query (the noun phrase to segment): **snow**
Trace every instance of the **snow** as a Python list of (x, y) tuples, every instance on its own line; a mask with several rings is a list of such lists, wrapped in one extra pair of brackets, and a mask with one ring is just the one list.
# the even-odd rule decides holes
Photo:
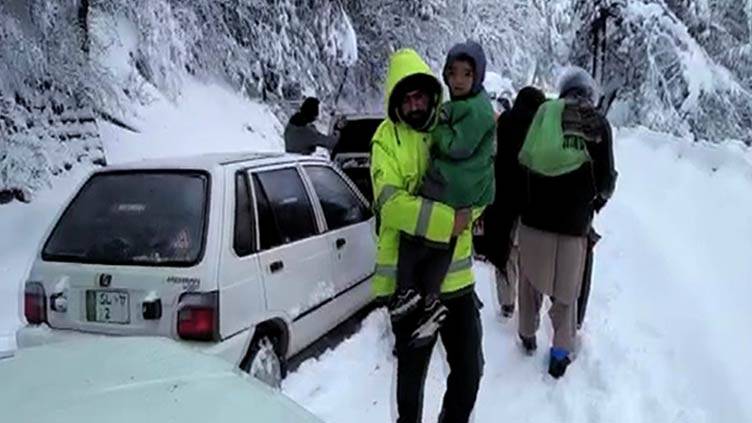
[(311, 292), (311, 293), (305, 302), (297, 305), (287, 311), (288, 316), (297, 316), (302, 312), (320, 304), (324, 301), (334, 297), (336, 293), (336, 286), (332, 283), (328, 281), (320, 281), (315, 288)]
[(96, 59), (121, 86), (132, 87), (137, 98), (121, 110), (124, 121), (139, 132), (132, 132), (108, 123), (101, 123), (100, 130), (108, 162), (113, 163), (149, 158), (180, 156), (216, 152), (259, 151), (282, 151), (284, 147), (280, 135), (283, 129), (280, 123), (266, 105), (250, 100), (220, 81), (199, 80), (178, 71), (171, 75), (180, 89), (170, 90), (160, 90), (140, 75), (134, 62), (139, 46), (139, 34), (137, 26), (129, 19), (119, 14), (95, 13), (92, 20), (92, 30), (103, 47)]
[(512, 81), (508, 78), (502, 77), (499, 73), (487, 70), (484, 81), (484, 87), (492, 98), (506, 98), (513, 102), (517, 90), (515, 90)]
[[(750, 153), (738, 146), (716, 146), (691, 142), (642, 129), (617, 131), (616, 155), (621, 175), (616, 196), (596, 223), (604, 237), (597, 248), (593, 290), (586, 323), (580, 334), (579, 355), (563, 380), (555, 381), (546, 375), (546, 347), (530, 358), (523, 355), (516, 343), (516, 317), (509, 321), (498, 319), (491, 281), (491, 268), (476, 263), (477, 291), (486, 305), (482, 312), (486, 365), (475, 413), (475, 422), (503, 421), (618, 422), (669, 421), (684, 422), (751, 421), (752, 407), (745, 388), (752, 375), (752, 338), (746, 335), (752, 325), (752, 316), (748, 311), (752, 262), (747, 257), (752, 248), (752, 223), (747, 216), (752, 206)], [(387, 315), (381, 309), (365, 319), (362, 330), (339, 347), (301, 365), (284, 383), (285, 392), (327, 422), (382, 422), (394, 417), (394, 361), (391, 355), (392, 340)], [(443, 361), (441, 348), (436, 348), (426, 384), (424, 421), (436, 421), (448, 370)], [(544, 348), (552, 332), (545, 316), (538, 343)]]
[[(654, 90), (653, 94), (641, 93), (638, 108), (642, 107), (641, 117), (637, 122), (659, 129), (685, 134), (689, 128), (699, 139), (720, 140), (733, 137), (743, 139), (749, 144), (748, 120), (744, 120), (748, 113), (751, 93), (740, 82), (742, 76), (733, 73), (709, 55), (707, 47), (701, 44), (702, 37), (693, 37), (686, 23), (681, 21), (662, 3), (642, 0), (627, 2), (624, 13), (631, 25), (643, 26), (646, 32), (643, 36), (645, 55), (649, 62), (648, 83), (643, 89)], [(665, 104), (654, 103), (657, 98)], [(658, 112), (658, 108), (665, 108), (665, 112)], [(631, 60), (642, 60), (636, 56)], [(701, 16), (710, 16), (709, 12)], [(639, 69), (639, 63), (634, 64)], [(703, 38), (710, 38), (708, 34)]]
[(215, 152), (256, 151), (284, 151), (284, 146), (280, 134), (284, 128), (266, 105), (250, 101), (218, 83), (205, 83), (190, 79), (184, 82), (183, 90), (175, 103), (153, 91), (154, 100), (151, 104), (136, 110), (136, 117), (133, 123), (140, 133), (127, 131), (113, 125), (103, 124), (101, 130), (106, 154), (110, 164), (147, 158), (170, 157)]
[[(475, 422), (501, 421), (622, 422), (663, 421), (689, 422), (752, 421), (752, 405), (747, 401), (746, 384), (752, 377), (752, 338), (746, 335), (752, 322), (747, 303), (752, 296), (751, 276), (752, 224), (748, 216), (752, 205), (752, 153), (738, 142), (719, 145), (696, 143), (639, 128), (616, 131), (616, 154), (620, 175), (616, 196), (596, 222), (604, 237), (597, 249), (594, 284), (588, 318), (581, 333), (578, 357), (563, 380), (554, 381), (545, 374), (547, 340), (552, 332), (546, 317), (539, 338), (541, 349), (534, 357), (524, 357), (516, 344), (516, 318), (506, 322), (497, 316), (489, 267), (476, 264), (477, 290), (486, 305), (482, 312), (486, 366), (475, 414)], [(105, 124), (102, 138), (110, 163), (144, 158), (241, 149), (281, 149), (281, 126), (268, 108), (246, 100), (221, 85), (188, 80), (177, 104), (155, 94), (155, 101), (134, 113), (133, 123), (141, 132), (136, 134)], [(394, 417), (394, 360), (387, 316), (380, 309), (365, 319), (362, 330), (335, 349), (302, 364), (284, 383), (284, 392), (327, 422), (382, 422)], [(0, 232), (9, 235), (0, 240), (0, 352), (13, 349), (13, 332), (19, 325), (20, 288), (44, 234), (58, 210), (86, 174), (86, 168), (78, 169), (55, 181), (54, 189), (41, 192), (32, 204), (13, 204), (0, 207)], [(438, 347), (428, 375), (425, 398), (426, 421), (436, 420), (447, 370)]]
[(340, 21), (336, 22), (333, 30), (330, 35), (330, 45), (334, 47), (338, 60), (342, 65), (347, 67), (354, 66), (358, 60), (358, 45), (357, 36), (352, 23), (346, 12), (342, 11)]
[(82, 166), (63, 177), (56, 179), (54, 189), (43, 191), (29, 204), (15, 202), (0, 207), (0, 233), (5, 234), (0, 239), (0, 304), (0, 357), (15, 348), (14, 332), (22, 320), (21, 300), (22, 284), (26, 277), (44, 235), (61, 206), (73, 193), (78, 184), (88, 173), (88, 169)]
[(102, 45), (102, 51), (94, 55), (94, 59), (105, 69), (107, 69), (124, 87), (127, 79), (135, 72), (132, 61), (134, 56), (138, 51), (138, 28), (129, 20), (122, 16), (116, 17), (99, 11), (95, 8), (90, 19), (90, 30)]

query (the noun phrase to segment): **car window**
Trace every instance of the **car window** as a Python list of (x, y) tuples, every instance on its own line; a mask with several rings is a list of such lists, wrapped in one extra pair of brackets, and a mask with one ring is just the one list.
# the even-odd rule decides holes
[(254, 175), (254, 180), (259, 219), (259, 225), (261, 244), (261, 249), (264, 250), (306, 238), (317, 234), (316, 222), (312, 207), (301, 178), (296, 169), (281, 169), (271, 171), (259, 172)]
[(60, 219), (45, 245), (42, 255), (44, 260), (123, 265), (168, 265), (185, 266), (197, 263), (202, 256), (207, 212), (209, 176), (200, 172), (135, 171), (97, 174), (87, 181)]
[(277, 246), (282, 245), (281, 237), (278, 226), (273, 215), (269, 201), (256, 175), (253, 176), (254, 191), (254, 196), (258, 215), (259, 241), (259, 250), (266, 250)]
[(371, 217), (370, 211), (356, 195), (344, 179), (331, 168), (323, 166), (307, 166), (305, 170), (313, 185), (318, 197), (330, 231), (365, 221)]
[(253, 240), (254, 236), (252, 211), (249, 186), (247, 175), (245, 171), (236, 172), (235, 185), (235, 207), (234, 230), (234, 237), (233, 246), (236, 253), (241, 257), (249, 255), (253, 252)]

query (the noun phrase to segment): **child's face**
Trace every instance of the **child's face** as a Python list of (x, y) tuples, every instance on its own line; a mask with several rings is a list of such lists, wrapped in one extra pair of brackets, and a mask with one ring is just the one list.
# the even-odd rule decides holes
[(449, 66), (447, 79), (451, 93), (453, 97), (462, 97), (468, 95), (472, 90), (474, 79), (474, 72), (472, 64), (467, 61), (461, 60), (456, 60)]

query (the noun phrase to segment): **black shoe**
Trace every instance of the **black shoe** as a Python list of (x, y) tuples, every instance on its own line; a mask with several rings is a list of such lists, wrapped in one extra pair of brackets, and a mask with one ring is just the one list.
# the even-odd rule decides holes
[(410, 344), (413, 348), (418, 348), (429, 344), (435, 337), (442, 323), (446, 317), (448, 310), (440, 301), (434, 300), (426, 305), (422, 316), (418, 324), (417, 329), (413, 332)]
[(519, 334), (519, 338), (525, 351), (527, 355), (533, 355), (537, 348), (537, 342), (535, 336), (531, 337), (527, 337)]
[(571, 362), (567, 351), (556, 348), (552, 348), (548, 371), (550, 375), (556, 379), (561, 378), (565, 373), (568, 366)]
[(506, 318), (510, 318), (513, 316), (515, 309), (515, 305), (513, 304), (506, 304), (501, 306), (501, 310), (502, 316)]
[(421, 296), (415, 289), (408, 289), (404, 291), (396, 293), (393, 295), (388, 307), (391, 320), (394, 323), (399, 321), (413, 312), (418, 308), (421, 302)]

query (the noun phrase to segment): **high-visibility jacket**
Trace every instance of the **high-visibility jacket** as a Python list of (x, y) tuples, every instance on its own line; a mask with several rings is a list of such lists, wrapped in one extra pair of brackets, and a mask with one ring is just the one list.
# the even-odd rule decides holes
[[(429, 164), (430, 156), (430, 131), (420, 132), (402, 122), (396, 109), (397, 105), (391, 96), (400, 82), (411, 76), (420, 75), (432, 78), (438, 90), (433, 103), (437, 109), (432, 112), (435, 122), (441, 102), (441, 87), (428, 66), (414, 50), (402, 49), (393, 54), (390, 60), (386, 82), (385, 101), (387, 105), (387, 117), (378, 128), (372, 140), (371, 171), (374, 193), (374, 207), (379, 223), (379, 234), (376, 260), (377, 264), (373, 287), (375, 294), (380, 297), (390, 295), (395, 291), (400, 233), (422, 237), (434, 242), (449, 243), (453, 229), (455, 211), (451, 207), (415, 195)], [(458, 237), (451, 266), (441, 288), (442, 293), (449, 295), (471, 287), (474, 281), (472, 270), (472, 235), (469, 228)], [(483, 210), (473, 210), (473, 218), (477, 218)]]

